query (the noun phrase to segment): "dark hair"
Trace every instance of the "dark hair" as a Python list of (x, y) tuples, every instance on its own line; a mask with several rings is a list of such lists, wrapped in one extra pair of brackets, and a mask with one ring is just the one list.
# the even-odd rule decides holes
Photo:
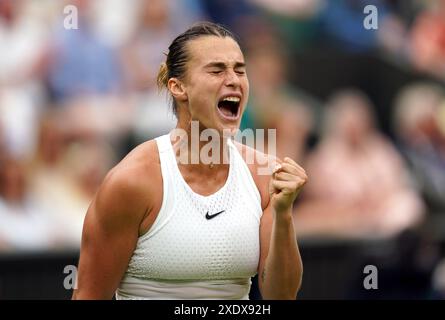
[[(161, 64), (157, 78), (157, 82), (159, 89), (166, 88), (169, 79), (174, 77), (180, 79), (184, 76), (186, 69), (186, 62), (188, 61), (189, 57), (188, 53), (186, 49), (186, 45), (189, 41), (205, 36), (230, 37), (238, 43), (237, 37), (223, 26), (212, 22), (200, 22), (195, 24), (174, 39), (169, 47), (169, 51), (167, 55), (166, 61)], [(177, 113), (177, 105), (173, 98), (173, 110), (176, 115)]]

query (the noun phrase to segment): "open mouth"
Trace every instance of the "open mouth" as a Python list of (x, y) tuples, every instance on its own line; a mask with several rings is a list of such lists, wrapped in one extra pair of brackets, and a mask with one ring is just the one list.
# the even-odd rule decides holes
[(237, 119), (239, 114), (240, 104), (240, 98), (238, 97), (233, 96), (229, 96), (222, 99), (218, 102), (218, 109), (220, 113), (223, 117), (224, 118), (231, 120)]

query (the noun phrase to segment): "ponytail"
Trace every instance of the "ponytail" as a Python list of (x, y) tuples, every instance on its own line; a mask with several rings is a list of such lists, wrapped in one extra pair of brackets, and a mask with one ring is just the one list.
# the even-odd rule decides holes
[(163, 88), (167, 88), (168, 78), (168, 68), (166, 62), (162, 62), (160, 66), (160, 67), (157, 78), (157, 83), (159, 90), (162, 90)]

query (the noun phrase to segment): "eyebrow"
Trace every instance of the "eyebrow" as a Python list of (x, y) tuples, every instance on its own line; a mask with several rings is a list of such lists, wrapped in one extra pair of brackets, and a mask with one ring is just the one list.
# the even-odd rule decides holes
[[(225, 69), (227, 67), (226, 63), (222, 62), (211, 62), (207, 64), (203, 67), (206, 68), (216, 67), (218, 68)], [(241, 68), (246, 66), (247, 65), (243, 62), (236, 62), (234, 68)]]

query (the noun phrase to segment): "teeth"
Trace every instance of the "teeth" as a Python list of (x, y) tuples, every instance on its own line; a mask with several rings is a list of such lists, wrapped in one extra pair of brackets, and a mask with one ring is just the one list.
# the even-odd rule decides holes
[(235, 102), (239, 102), (240, 100), (240, 98), (238, 97), (229, 96), (229, 97), (224, 98), (223, 101)]

